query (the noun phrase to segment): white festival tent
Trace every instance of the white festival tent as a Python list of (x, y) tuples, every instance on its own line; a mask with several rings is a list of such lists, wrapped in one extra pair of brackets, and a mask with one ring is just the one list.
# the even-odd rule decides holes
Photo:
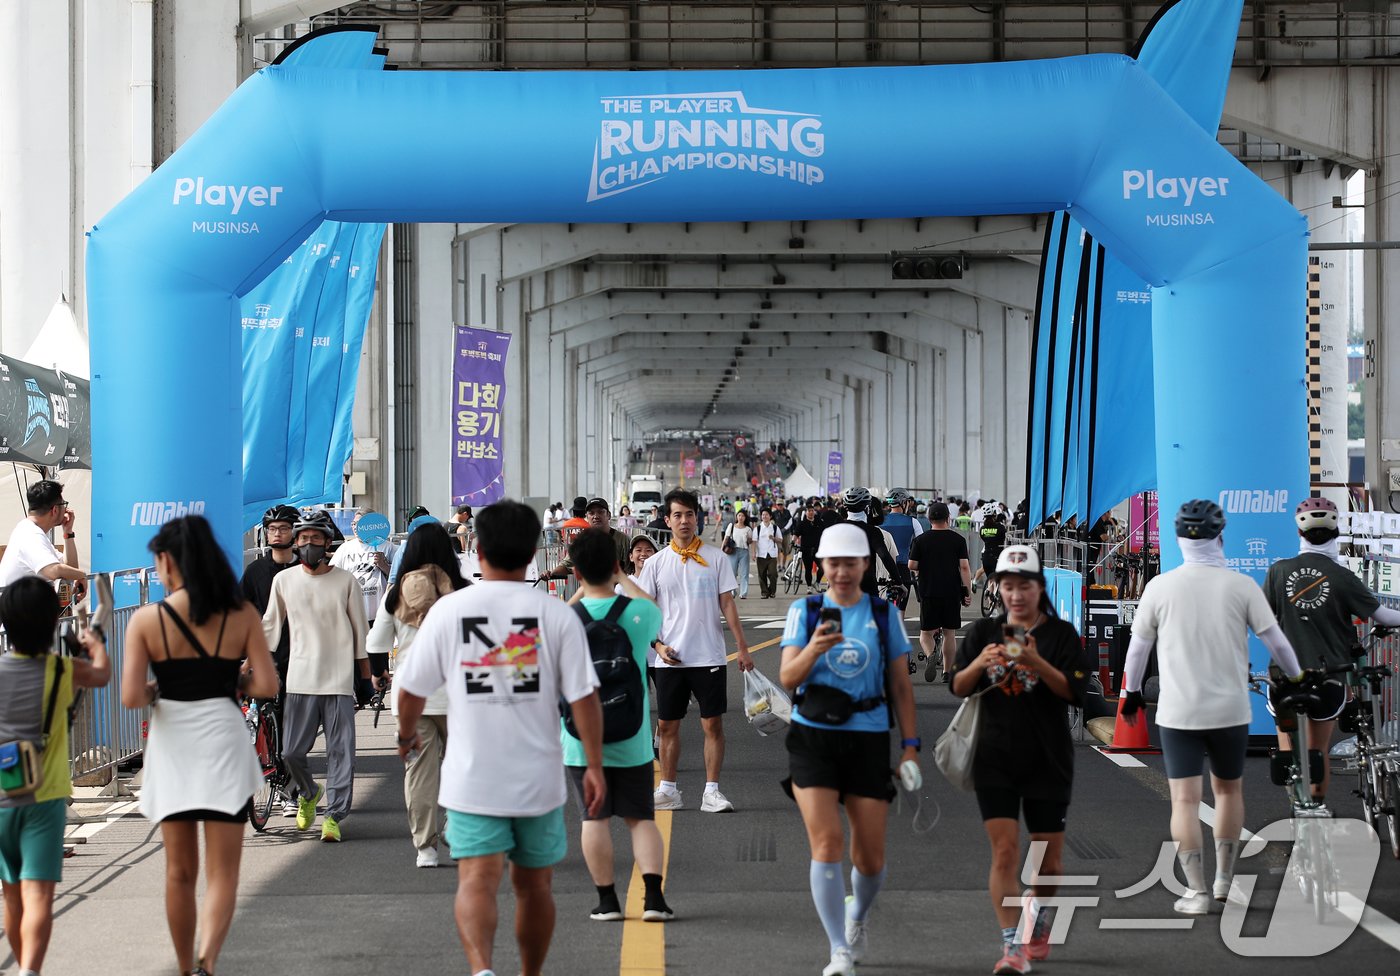
[(816, 481), (803, 465), (799, 464), (784, 482), (784, 493), (787, 498), (802, 498), (824, 495), (824, 489)]
[[(82, 333), (69, 303), (61, 295), (29, 349), (16, 357), (34, 365), (89, 379), (88, 341)], [(0, 465), (0, 546), (7, 540), (11, 529), (28, 515), (24, 493), (27, 487), (44, 477), (37, 466), (31, 464), (15, 462)], [(90, 563), (92, 473), (88, 470), (65, 470), (57, 474), (57, 478), (64, 486), (64, 496), (75, 513), (75, 541), (79, 544), (79, 564), (86, 569)]]

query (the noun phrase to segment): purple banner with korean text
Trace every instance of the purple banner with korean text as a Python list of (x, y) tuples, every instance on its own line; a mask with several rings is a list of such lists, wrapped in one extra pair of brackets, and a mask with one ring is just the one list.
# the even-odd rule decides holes
[(828, 456), (827, 471), (827, 494), (833, 496), (842, 492), (843, 468), (843, 456), (841, 451), (831, 451)]
[(487, 505), (504, 497), (502, 461), (501, 416), (505, 394), (505, 363), (511, 338), (510, 334), (459, 326), (455, 330), (455, 347), (453, 365), (454, 390), (451, 487), (453, 504)]

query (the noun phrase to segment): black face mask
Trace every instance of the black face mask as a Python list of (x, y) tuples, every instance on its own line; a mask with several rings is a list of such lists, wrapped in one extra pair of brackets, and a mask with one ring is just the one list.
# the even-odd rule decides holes
[(326, 547), (318, 544), (305, 544), (297, 548), (297, 553), (302, 562), (309, 568), (315, 570), (324, 561), (326, 553)]

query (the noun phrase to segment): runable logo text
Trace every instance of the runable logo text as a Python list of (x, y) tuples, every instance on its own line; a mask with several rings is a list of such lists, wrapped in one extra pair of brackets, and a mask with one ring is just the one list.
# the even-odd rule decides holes
[(130, 525), (135, 526), (158, 526), (177, 518), (197, 514), (204, 514), (206, 504), (201, 499), (192, 501), (161, 501), (137, 502), (133, 505)]
[(1226, 513), (1235, 514), (1275, 514), (1288, 511), (1288, 490), (1256, 490), (1240, 489), (1221, 491), (1217, 502)]

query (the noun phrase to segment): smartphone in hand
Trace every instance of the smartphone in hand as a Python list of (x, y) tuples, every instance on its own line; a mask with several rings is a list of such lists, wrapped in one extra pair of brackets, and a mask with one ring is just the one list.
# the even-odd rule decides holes
[(1014, 660), (1019, 657), (1024, 650), (1027, 631), (1024, 627), (1005, 625), (1003, 636), (1003, 644), (1005, 648), (1005, 656), (1009, 659)]
[(840, 633), (842, 629), (842, 613), (839, 608), (829, 607), (823, 607), (819, 612), (819, 626), (823, 624), (831, 625), (825, 629), (827, 634)]

